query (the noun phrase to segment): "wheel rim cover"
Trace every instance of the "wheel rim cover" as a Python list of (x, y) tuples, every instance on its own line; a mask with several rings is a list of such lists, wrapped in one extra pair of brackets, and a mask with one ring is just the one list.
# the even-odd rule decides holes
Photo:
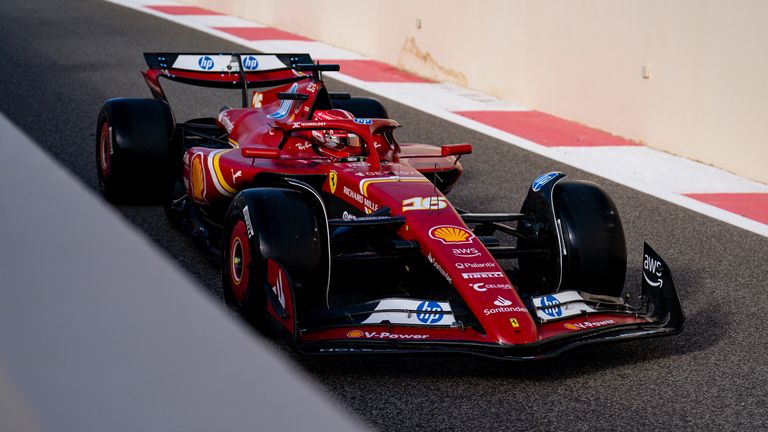
[(248, 240), (246, 235), (247, 231), (244, 222), (239, 220), (233, 228), (229, 243), (228, 265), (229, 281), (232, 288), (232, 292), (236, 300), (241, 301), (245, 299), (247, 293), (249, 274), (249, 266), (250, 260)]

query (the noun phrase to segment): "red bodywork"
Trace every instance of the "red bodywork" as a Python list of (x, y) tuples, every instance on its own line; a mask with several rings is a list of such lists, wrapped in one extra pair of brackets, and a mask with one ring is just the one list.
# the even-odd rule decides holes
[[(345, 202), (366, 215), (386, 207), (392, 216), (403, 216), (406, 222), (396, 229), (400, 238), (417, 242), (423, 255), (450, 283), (475, 316), (482, 329), (384, 324), (361, 324), (317, 330), (296, 328), (294, 322), (278, 316), (272, 307), (268, 312), (295, 336), (297, 345), (316, 342), (340, 342), (344, 347), (362, 340), (371, 344), (379, 341), (398, 342), (401, 346), (426, 342), (491, 347), (532, 345), (581, 332), (593, 332), (600, 327), (647, 324), (647, 317), (622, 313), (597, 313), (544, 323), (538, 320), (493, 256), (446, 198), (424, 174), (436, 172), (462, 171), (457, 157), (472, 150), (466, 145), (447, 151), (435, 146), (397, 143), (391, 132), (400, 125), (391, 119), (316, 120), (313, 115), (319, 99), (329, 97), (325, 84), (309, 75), (290, 68), (245, 74), (248, 81), (288, 82), (250, 93), (251, 107), (222, 110), (217, 118), (218, 126), (226, 131), (230, 147), (223, 149), (196, 147), (188, 148), (183, 157), (183, 180), (189, 196), (200, 206), (229, 202), (239, 191), (253, 186), (260, 176), (271, 174), (285, 177), (324, 176), (322, 192)], [(151, 68), (144, 76), (156, 97), (165, 98), (158, 80), (160, 76), (227, 83), (240, 79), (237, 73), (223, 74)], [(330, 130), (357, 135), (363, 146), (358, 149), (325, 149), (313, 140), (312, 132)], [(277, 263), (270, 262), (268, 283), (288, 289), (290, 284)], [(289, 311), (294, 307), (289, 292)], [(291, 94), (290, 100), (278, 94)]]

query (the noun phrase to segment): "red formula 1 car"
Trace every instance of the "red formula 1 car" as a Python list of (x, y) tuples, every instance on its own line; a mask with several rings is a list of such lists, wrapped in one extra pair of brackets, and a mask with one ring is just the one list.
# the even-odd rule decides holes
[[(470, 144), (431, 145), (398, 143), (394, 133), (398, 126), (378, 100), (328, 92), (321, 72), (339, 70), (337, 65), (316, 65), (307, 54), (203, 54), (145, 53), (149, 69), (143, 74), (155, 99), (113, 99), (106, 102), (99, 114), (96, 149), (101, 192), (113, 202), (165, 202), (171, 218), (221, 258), (223, 291), (227, 303), (254, 324), (280, 331), (302, 353), (462, 352), (519, 360), (551, 357), (576, 346), (679, 333), (685, 324), (683, 312), (666, 263), (646, 244), (641, 297), (633, 303), (622, 297), (626, 268), (626, 248), (621, 222), (612, 200), (594, 183), (564, 180), (565, 175), (554, 171), (534, 179), (519, 213), (478, 214), (455, 208), (445, 197), (463, 171), (458, 158), (473, 151)], [(195, 85), (242, 90), (242, 108), (223, 108), (217, 116), (176, 123), (159, 78)]]

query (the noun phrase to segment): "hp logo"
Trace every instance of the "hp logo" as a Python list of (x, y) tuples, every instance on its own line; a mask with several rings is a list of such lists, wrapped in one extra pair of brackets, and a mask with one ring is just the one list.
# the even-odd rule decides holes
[(422, 301), (417, 307), (417, 311), (420, 312), (416, 314), (417, 319), (422, 323), (427, 324), (434, 324), (440, 322), (444, 316), (442, 307), (437, 302), (433, 301)]
[(542, 311), (546, 315), (554, 318), (562, 316), (562, 309), (560, 305), (560, 301), (555, 297), (550, 295), (545, 297), (541, 298), (540, 302), (540, 306), (543, 308)]
[(257, 70), (259, 64), (258, 59), (254, 56), (249, 56), (242, 59), (242, 63), (245, 70), (252, 71)]
[(214, 62), (212, 58), (208, 56), (203, 56), (198, 59), (198, 64), (200, 68), (207, 71), (213, 69), (214, 65)]

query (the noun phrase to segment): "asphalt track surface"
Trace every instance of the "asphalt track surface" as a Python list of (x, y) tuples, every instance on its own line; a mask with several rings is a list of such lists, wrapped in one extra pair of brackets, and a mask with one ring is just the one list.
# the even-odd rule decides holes
[[(463, 159), (465, 175), (450, 197), (457, 206), (479, 211), (517, 211), (531, 180), (544, 171), (561, 170), (576, 178), (600, 182), (617, 203), (626, 231), (629, 252), (628, 289), (639, 287), (642, 243), (646, 238), (670, 265), (689, 322), (680, 336), (583, 349), (546, 362), (521, 364), (467, 357), (299, 358), (278, 342), (275, 346), (321, 384), (332, 396), (373, 426), (385, 430), (620, 430), (768, 429), (768, 343), (766, 264), (768, 242), (765, 238), (517, 148), (385, 99), (391, 117), (404, 124), (397, 137), (403, 142), (451, 143), (474, 142), (475, 153)], [(244, 50), (229, 42), (144, 14), (98, 0), (6, 0), (0, 3), (0, 110), (92, 189), (96, 189), (94, 150), (96, 117), (102, 101), (111, 97), (151, 97), (139, 73), (144, 67), (142, 51), (212, 51)], [(123, 216), (142, 230), (217, 298), (221, 296), (218, 270), (191, 241), (171, 226), (160, 207), (121, 206)], [(174, 87), (171, 92), (179, 121), (193, 115), (214, 115), (223, 102), (212, 93)], [(328, 79), (332, 90), (363, 93)], [(173, 319), (173, 305), (168, 305), (168, 319)]]

